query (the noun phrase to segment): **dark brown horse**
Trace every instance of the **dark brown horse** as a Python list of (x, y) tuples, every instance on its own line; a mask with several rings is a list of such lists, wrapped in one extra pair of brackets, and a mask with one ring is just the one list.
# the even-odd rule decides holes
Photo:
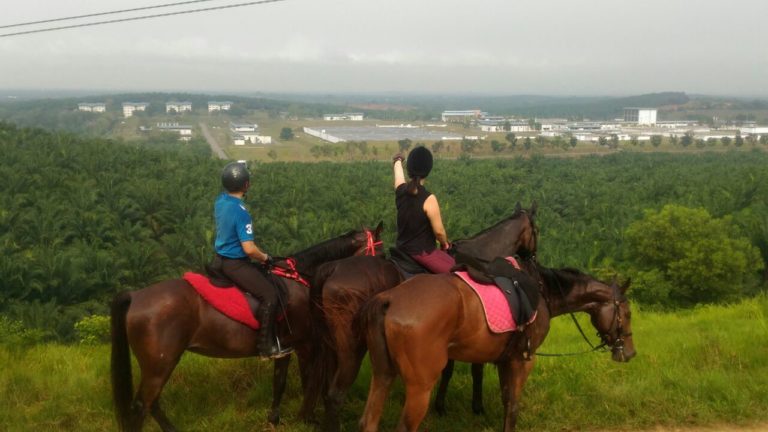
[(360, 422), (360, 430), (366, 432), (377, 431), (385, 401), (394, 378), (400, 374), (405, 386), (405, 404), (396, 431), (416, 431), (427, 412), (431, 391), (449, 359), (474, 363), (497, 363), (504, 410), (503, 431), (509, 432), (515, 429), (522, 389), (535, 363), (535, 352), (547, 335), (551, 318), (570, 311), (583, 311), (590, 314), (593, 325), (611, 350), (615, 361), (629, 361), (635, 354), (631, 333), (629, 301), (625, 298), (626, 286), (620, 288), (613, 284), (606, 284), (580, 272), (568, 269), (558, 270), (543, 268), (532, 260), (524, 263), (524, 267), (539, 281), (542, 294), (537, 310), (537, 319), (522, 332), (495, 334), (488, 329), (481, 304), (475, 293), (460, 279), (453, 275), (420, 275), (374, 297), (362, 313), (373, 371), (373, 375), (365, 410)]
[[(184, 352), (188, 350), (206, 356), (222, 358), (239, 358), (257, 355), (257, 335), (256, 331), (227, 317), (212, 307), (182, 278), (161, 282), (137, 291), (120, 293), (112, 301), (112, 387), (119, 428), (124, 431), (139, 431), (147, 414), (151, 414), (164, 432), (176, 430), (161, 409), (159, 401), (161, 391)], [(278, 326), (277, 332), (284, 343), (294, 347), (299, 358), (302, 381), (306, 382), (306, 366), (309, 362), (312, 334), (309, 319), (309, 287), (290, 279), (284, 279), (286, 290), (285, 320)], [(381, 224), (374, 230), (353, 231), (294, 254), (298, 272), (306, 278), (311, 278), (319, 265), (325, 262), (358, 254), (370, 253), (378, 241), (382, 228)], [(285, 376), (290, 356), (275, 361), (274, 399), (269, 421), (278, 422), (280, 398), (285, 384)], [(131, 349), (137, 359), (141, 373), (139, 388), (134, 396), (130, 357)]]
[[(324, 264), (319, 268), (312, 292), (311, 310), (319, 344), (316, 359), (305, 393), (305, 397), (300, 416), (304, 418), (309, 417), (319, 396), (323, 396), (325, 405), (324, 430), (337, 432), (340, 428), (339, 415), (348, 390), (355, 380), (366, 351), (365, 335), (358, 322), (361, 306), (375, 294), (390, 289), (401, 282), (402, 278), (397, 268), (388, 260), (366, 257), (353, 257)], [(513, 215), (468, 239), (456, 241), (454, 246), (458, 252), (476, 256), (487, 261), (498, 255), (505, 256), (519, 253), (530, 257), (536, 250), (537, 231), (534, 221), (536, 206), (535, 202), (529, 210), (523, 210), (518, 203)]]

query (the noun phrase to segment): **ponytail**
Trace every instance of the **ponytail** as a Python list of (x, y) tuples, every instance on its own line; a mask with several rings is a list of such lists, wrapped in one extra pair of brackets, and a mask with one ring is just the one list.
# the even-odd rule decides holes
[(410, 180), (407, 185), (407, 192), (411, 195), (415, 196), (418, 195), (418, 188), (422, 177), (418, 176), (414, 176), (410, 178)]

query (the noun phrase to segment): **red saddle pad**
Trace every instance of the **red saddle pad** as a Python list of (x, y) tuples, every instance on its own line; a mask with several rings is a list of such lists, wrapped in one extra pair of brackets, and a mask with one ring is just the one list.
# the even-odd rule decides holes
[(191, 272), (186, 272), (183, 277), (210, 305), (228, 317), (249, 327), (255, 330), (260, 329), (260, 323), (256, 320), (243, 292), (234, 286), (223, 288), (212, 285), (207, 277), (203, 275)]

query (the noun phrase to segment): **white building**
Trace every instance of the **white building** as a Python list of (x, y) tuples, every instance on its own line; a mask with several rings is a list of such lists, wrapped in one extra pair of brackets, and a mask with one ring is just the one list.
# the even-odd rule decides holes
[(483, 119), (478, 121), (481, 131), (488, 132), (527, 132), (531, 131), (530, 125), (525, 121), (501, 119)]
[(78, 103), (78, 111), (91, 112), (97, 112), (101, 113), (106, 112), (106, 105), (103, 103)]
[(365, 118), (363, 113), (343, 113), (341, 114), (324, 114), (323, 119), (326, 121), (361, 121)]
[(324, 129), (320, 130), (304, 127), (303, 132), (309, 135), (314, 136), (323, 140), (333, 143), (345, 142), (345, 140), (341, 138), (328, 134)]
[(188, 125), (181, 125), (178, 123), (157, 123), (157, 128), (161, 131), (172, 132), (180, 134), (180, 140), (187, 141), (191, 140), (192, 136), (192, 126)]
[(741, 135), (749, 135), (757, 137), (758, 139), (763, 136), (768, 135), (768, 127), (764, 126), (751, 126), (749, 127), (742, 127), (740, 130)]
[(639, 125), (655, 125), (657, 121), (657, 109), (649, 108), (636, 108), (631, 107), (627, 108), (624, 108), (624, 121), (629, 122), (635, 123)]
[(254, 123), (255, 124), (247, 124), (231, 123), (230, 126), (230, 130), (233, 132), (254, 132), (258, 129), (258, 125)]
[(122, 105), (123, 113), (126, 118), (133, 116), (134, 112), (139, 111), (145, 111), (149, 104), (142, 102), (124, 102)]
[(450, 122), (455, 122), (462, 123), (468, 121), (473, 121), (479, 119), (487, 114), (479, 110), (454, 110), (452, 111), (444, 111), (441, 116), (442, 121), (447, 123)]
[(568, 123), (568, 119), (550, 118), (542, 118), (540, 119), (534, 119), (535, 122), (540, 124), (540, 131), (569, 131)]
[(192, 103), (187, 101), (183, 102), (172, 101), (166, 103), (166, 112), (168, 113), (175, 112), (179, 113), (187, 111), (190, 112), (192, 111)]
[(272, 144), (272, 140), (271, 136), (260, 135), (259, 132), (254, 131), (252, 132), (243, 132), (239, 133), (239, 136), (242, 137), (245, 142), (249, 142), (252, 144), (262, 144), (266, 145), (268, 144)]
[(233, 138), (233, 144), (238, 146), (245, 145), (246, 141), (245, 137), (244, 137), (241, 135), (234, 135)]
[(221, 111), (226, 111), (230, 110), (232, 106), (232, 102), (228, 101), (209, 101), (208, 104), (208, 112)]

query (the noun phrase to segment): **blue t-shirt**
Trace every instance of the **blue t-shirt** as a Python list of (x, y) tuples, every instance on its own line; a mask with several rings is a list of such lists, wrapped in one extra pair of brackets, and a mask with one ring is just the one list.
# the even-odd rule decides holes
[(254, 240), (252, 221), (251, 217), (241, 199), (231, 196), (226, 193), (223, 193), (216, 199), (214, 207), (216, 224), (216, 232), (215, 249), (216, 253), (222, 256), (235, 259), (248, 257), (242, 247), (241, 242)]

